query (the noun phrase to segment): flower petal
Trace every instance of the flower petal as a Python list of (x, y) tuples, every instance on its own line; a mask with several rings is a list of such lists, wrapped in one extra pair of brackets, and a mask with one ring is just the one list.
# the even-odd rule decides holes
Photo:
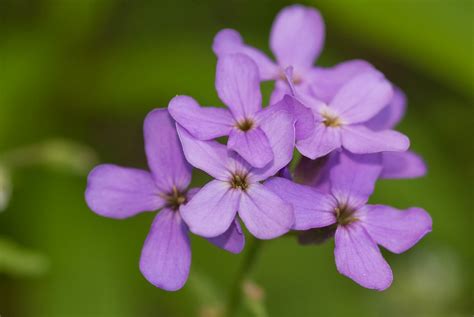
[(380, 177), (386, 179), (393, 179), (416, 178), (424, 176), (427, 172), (427, 168), (425, 163), (421, 157), (417, 154), (411, 151), (404, 152), (382, 152), (383, 164), (383, 169)]
[(216, 180), (207, 183), (186, 205), (181, 206), (181, 215), (193, 233), (208, 238), (217, 236), (226, 232), (232, 223), (239, 207), (240, 191), (232, 189), (228, 183)]
[(409, 148), (410, 144), (408, 137), (398, 132), (393, 130), (373, 131), (362, 125), (351, 125), (347, 126), (343, 126), (341, 133), (342, 146), (350, 152), (358, 154), (375, 153), (389, 151), (403, 152)]
[(371, 129), (376, 131), (389, 129), (393, 129), (400, 121), (403, 117), (406, 109), (406, 96), (399, 88), (395, 87), (393, 97), (389, 104), (382, 109), (379, 113), (367, 122), (364, 123), (367, 127)]
[(337, 201), (330, 195), (320, 193), (310, 187), (298, 184), (283, 178), (276, 177), (272, 177), (265, 183), (265, 187), (276, 194), (286, 202), (292, 204), (295, 216), (295, 222), (292, 229), (297, 230), (306, 230), (314, 228), (320, 228), (336, 223), (335, 213), (334, 211), (337, 206)]
[(253, 169), (251, 171), (256, 180), (260, 181), (276, 174), (281, 169), (287, 165), (292, 160), (295, 140), (295, 135), (294, 120), (292, 115), (285, 111), (278, 111), (261, 122), (260, 123), (260, 127), (268, 138), (273, 152), (273, 159), (265, 168)]
[(420, 208), (410, 208), (403, 211), (388, 206), (380, 205), (368, 205), (357, 211), (356, 216), (374, 241), (378, 244), (395, 253), (401, 253), (412, 247), (432, 229), (432, 220), (429, 214), (424, 210)]
[(230, 174), (227, 168), (228, 154), (228, 150), (225, 146), (214, 141), (204, 141), (198, 140), (193, 137), (183, 128), (178, 125), (177, 128), (178, 133), (182, 146), (184, 154), (188, 162), (193, 166), (204, 171), (210, 175), (217, 179), (224, 180), (228, 179)]
[(282, 235), (289, 231), (294, 222), (294, 216), (291, 204), (284, 202), (279, 196), (267, 189), (262, 185), (258, 183), (253, 183), (241, 196), (239, 210), (239, 215), (242, 220), (251, 234), (260, 239), (272, 239)]
[(130, 217), (141, 212), (148, 211), (154, 211), (164, 206), (165, 202), (159, 195), (160, 191), (156, 186), (151, 174), (142, 170), (122, 167), (110, 164), (104, 164), (98, 166), (91, 171), (88, 177), (88, 181), (85, 196), (89, 208), (98, 214), (107, 217), (120, 219)]
[(259, 70), (260, 78), (263, 81), (276, 79), (279, 75), (279, 69), (277, 65), (261, 51), (245, 44), (244, 43), (241, 36), (237, 31), (230, 29), (223, 29), (214, 37), (213, 48), (214, 53), (220, 58), (225, 55), (239, 53), (246, 55), (252, 59), (257, 65)]
[(335, 249), (334, 251), (337, 269), (342, 274), (350, 278), (362, 286), (371, 289), (382, 291), (389, 287), (392, 283), (393, 277), (390, 267), (385, 260), (376, 244), (367, 233), (362, 226), (357, 223), (354, 223), (348, 226), (339, 226), (336, 231), (335, 238)]
[(299, 68), (308, 68), (312, 66), (322, 49), (324, 41), (325, 31), (324, 22), (319, 12), (312, 8), (299, 5), (295, 5), (284, 8), (277, 16), (273, 24), (270, 39), (270, 46), (277, 59), (278, 63), (283, 69), (289, 66), (295, 66)]
[(166, 192), (171, 191), (174, 187), (183, 190), (188, 186), (191, 180), (191, 172), (192, 168), (185, 159), (177, 133), (175, 123), (166, 109), (155, 109), (148, 114), (144, 123), (144, 129), (145, 149), (149, 166), (156, 184), (162, 191)]
[(376, 181), (380, 174), (382, 168), (381, 163), (381, 156), (377, 154), (367, 155), (356, 155), (343, 151), (339, 155), (338, 163), (331, 168), (329, 174), (331, 186), (331, 192), (340, 204), (346, 204), (353, 209), (357, 209), (366, 203), (369, 197), (373, 192)]
[(366, 72), (375, 70), (375, 68), (368, 62), (361, 60), (352, 60), (343, 62), (333, 67), (327, 68), (316, 67), (312, 69), (308, 75), (311, 86), (311, 91), (316, 98), (328, 103), (331, 101), (344, 84), (348, 82), (356, 76)]
[(296, 145), (299, 152), (303, 155), (309, 158), (314, 159), (322, 157), (335, 150), (341, 147), (341, 132), (339, 127), (326, 127), (322, 122), (318, 122), (312, 134), (308, 138), (298, 141)]
[(200, 107), (198, 103), (193, 98), (186, 96), (176, 96), (170, 101), (168, 109), (171, 115), (175, 120), (195, 137), (201, 140), (208, 140), (223, 136), (229, 135), (232, 128), (235, 123), (232, 115), (227, 109), (211, 107)]
[(176, 291), (183, 287), (188, 277), (191, 263), (191, 249), (188, 234), (188, 230), (178, 213), (168, 209), (164, 209), (156, 216), (143, 247), (140, 260), (140, 270), (147, 280), (155, 286), (168, 291)]
[(331, 101), (329, 107), (334, 111), (347, 123), (360, 123), (368, 120), (372, 118), (390, 102), (393, 96), (393, 90), (392, 86), (383, 76), (379, 71), (369, 71), (355, 77), (344, 85), (342, 87)]
[(237, 121), (245, 118), (249, 118), (261, 108), (262, 99), (260, 89), (260, 81), (258, 68), (253, 60), (247, 56), (242, 54), (230, 54), (219, 58), (217, 66), (216, 79), (216, 87), (219, 97), (230, 109)]
[(258, 127), (245, 132), (234, 128), (230, 133), (227, 145), (229, 149), (235, 151), (251, 165), (258, 168), (266, 166), (273, 158), (273, 153), (268, 139), (264, 132)]
[(238, 254), (242, 251), (245, 244), (245, 236), (242, 231), (238, 219), (235, 219), (229, 228), (223, 234), (213, 238), (208, 238), (208, 242), (209, 241), (220, 248), (221, 248), (232, 253)]
[(270, 116), (274, 113), (279, 111), (284, 110), (293, 114), (295, 121), (295, 136), (296, 140), (301, 140), (309, 137), (314, 130), (315, 126), (315, 121), (311, 109), (307, 108), (299, 101), (296, 98), (289, 95), (285, 95), (276, 103), (272, 104), (268, 107), (258, 112), (256, 116), (261, 122), (266, 117)]

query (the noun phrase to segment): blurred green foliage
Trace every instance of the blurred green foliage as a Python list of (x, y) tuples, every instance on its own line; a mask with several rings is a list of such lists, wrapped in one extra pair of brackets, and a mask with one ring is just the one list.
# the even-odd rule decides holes
[[(262, 289), (268, 316), (464, 316), (472, 313), (472, 190), (473, 186), (472, 137), (474, 5), (473, 1), (403, 0), (358, 0), (354, 1), (316, 0), (310, 3), (320, 9), (327, 23), (326, 46), (318, 64), (330, 65), (346, 59), (363, 58), (373, 63), (406, 92), (409, 102), (407, 115), (399, 129), (411, 136), (412, 148), (426, 158), (430, 173), (420, 180), (380, 181), (372, 201), (404, 208), (415, 205), (425, 207), (434, 219), (434, 231), (413, 249), (401, 255), (385, 254), (394, 271), (394, 284), (387, 292), (379, 293), (364, 289), (337, 273), (334, 263), (332, 242), (318, 247), (301, 247), (291, 238), (272, 241), (265, 245), (254, 275), (255, 280)], [(58, 0), (0, 0), (0, 154), (55, 138), (74, 140), (88, 146), (78, 155), (93, 159), (88, 147), (95, 149), (101, 161), (130, 166), (145, 166), (141, 131), (143, 118), (152, 108), (165, 106), (175, 94), (190, 94), (203, 104), (219, 104), (214, 88), (215, 58), (210, 48), (214, 34), (223, 27), (237, 28), (248, 42), (268, 52), (268, 33), (275, 14), (291, 1), (210, 0), (204, 1)], [(225, 253), (200, 238), (193, 237), (192, 277), (182, 292), (166, 293), (147, 283), (138, 270), (140, 250), (152, 220), (153, 214), (143, 214), (123, 222), (102, 218), (90, 212), (84, 202), (85, 176), (66, 169), (53, 169), (40, 165), (16, 169), (10, 176), (13, 184), (10, 204), (0, 216), (0, 235), (42, 253), (48, 260), (47, 272), (33, 278), (0, 272), (0, 314), (6, 316), (65, 317), (80, 316), (194, 316), (201, 312), (210, 315), (222, 305), (242, 257)], [(2, 268), (7, 258), (16, 270), (35, 270), (35, 258), (9, 243), (1, 242), (0, 256)], [(65, 156), (53, 154), (57, 165), (72, 157), (56, 145)], [(204, 176), (198, 173), (194, 185), (201, 184)]]

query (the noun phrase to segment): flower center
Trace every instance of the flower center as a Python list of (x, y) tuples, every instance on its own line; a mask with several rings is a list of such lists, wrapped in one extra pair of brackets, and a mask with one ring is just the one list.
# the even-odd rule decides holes
[[(290, 77), (291, 82), (295, 85), (299, 85), (303, 82), (303, 78), (297, 74), (294, 73), (294, 71), (291, 79)], [(287, 77), (284, 71), (280, 71), (279, 75), (279, 79), (285, 81), (287, 80)]]
[(237, 123), (236, 126), (238, 129), (244, 132), (246, 132), (250, 130), (254, 127), (255, 124), (254, 121), (248, 118), (245, 119)]
[(175, 187), (173, 187), (172, 192), (163, 196), (166, 202), (166, 206), (171, 209), (175, 211), (179, 209), (180, 205), (184, 204), (187, 200), (186, 193), (181, 192)]
[(344, 226), (359, 220), (354, 215), (355, 210), (346, 205), (339, 205), (339, 206), (334, 209), (334, 210), (336, 217), (336, 221), (338, 225), (340, 225)]
[(340, 119), (336, 116), (326, 112), (322, 113), (323, 121), (326, 127), (340, 127), (342, 123)]
[(247, 181), (247, 175), (244, 175), (234, 174), (231, 181), (230, 182), (232, 188), (235, 189), (239, 189), (243, 191), (245, 191), (249, 186), (248, 182)]

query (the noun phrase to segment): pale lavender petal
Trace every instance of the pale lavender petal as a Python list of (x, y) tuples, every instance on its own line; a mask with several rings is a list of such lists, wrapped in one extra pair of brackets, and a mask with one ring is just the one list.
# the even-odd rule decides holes
[(201, 140), (208, 140), (228, 135), (235, 124), (235, 120), (229, 110), (221, 108), (209, 107), (201, 107), (193, 98), (186, 96), (176, 96), (169, 103), (168, 109), (172, 117), (193, 136)]
[(350, 152), (358, 154), (375, 153), (389, 151), (403, 152), (409, 148), (410, 144), (408, 137), (398, 132), (393, 130), (373, 131), (362, 125), (351, 125), (347, 126), (343, 126), (341, 133), (342, 146)]
[(306, 139), (300, 140), (296, 143), (296, 147), (301, 154), (309, 158), (314, 159), (322, 157), (335, 150), (341, 147), (341, 129), (338, 127), (326, 127), (322, 122), (318, 122), (312, 134)]
[(372, 118), (390, 102), (393, 96), (393, 90), (392, 86), (383, 76), (379, 71), (372, 71), (361, 74), (355, 77), (342, 87), (331, 101), (329, 107), (339, 115), (344, 122), (353, 124), (363, 122)]
[(413, 246), (428, 233), (432, 231), (432, 220), (429, 214), (424, 210), (420, 208), (410, 208), (406, 210), (400, 210), (388, 206), (378, 205), (368, 205), (357, 211), (355, 215), (371, 237), (376, 243), (395, 253), (401, 253), (407, 250)]
[(191, 249), (188, 234), (188, 230), (178, 213), (168, 209), (164, 209), (156, 216), (143, 247), (140, 260), (140, 270), (147, 280), (155, 286), (168, 291), (175, 291), (181, 289), (185, 283), (189, 274), (191, 262)]
[(240, 120), (244, 118), (249, 118), (261, 108), (261, 102), (260, 81), (258, 69), (255, 63), (252, 59), (242, 54), (230, 54), (219, 58), (217, 66), (216, 77), (216, 87), (219, 97), (230, 109), (236, 120)]
[(331, 192), (340, 204), (346, 204), (350, 207), (356, 209), (365, 204), (372, 193), (377, 179), (381, 171), (381, 155), (377, 154), (367, 155), (355, 155), (345, 151), (340, 153), (338, 163), (331, 168), (329, 173), (331, 186)]
[(175, 122), (166, 109), (155, 109), (148, 114), (144, 123), (144, 129), (145, 149), (150, 169), (157, 186), (165, 192), (171, 191), (174, 187), (183, 190), (188, 186), (191, 180), (191, 172), (192, 168), (185, 159), (178, 136), (176, 131)]
[(376, 131), (389, 129), (393, 129), (400, 121), (403, 117), (406, 109), (406, 96), (399, 88), (395, 87), (393, 97), (389, 104), (382, 109), (377, 115), (363, 124), (371, 129)]
[(350, 278), (362, 286), (367, 288), (381, 291), (386, 289), (391, 285), (393, 278), (392, 272), (390, 267), (383, 257), (379, 249), (376, 244), (367, 233), (361, 225), (356, 223), (346, 226), (339, 226), (336, 231), (335, 238), (335, 249), (334, 251), (337, 269), (342, 274)]
[(244, 43), (241, 36), (237, 31), (230, 29), (223, 29), (215, 36), (213, 44), (213, 51), (219, 58), (225, 55), (239, 53), (245, 54), (253, 60), (257, 64), (261, 80), (275, 80), (279, 75), (279, 69), (277, 65), (261, 51), (245, 44)]
[(264, 132), (258, 127), (245, 132), (234, 128), (230, 133), (227, 145), (229, 149), (235, 151), (240, 155), (252, 166), (258, 168), (262, 168), (272, 161), (273, 157), (273, 153), (268, 139)]
[(320, 228), (336, 223), (335, 213), (335, 209), (337, 206), (337, 201), (330, 195), (321, 193), (310, 187), (298, 184), (283, 178), (274, 177), (265, 182), (265, 187), (279, 196), (284, 201), (291, 204), (293, 206), (295, 217), (295, 222), (292, 229), (297, 230), (306, 230), (314, 228)]
[(255, 178), (255, 180), (263, 180), (276, 174), (281, 169), (287, 165), (292, 160), (295, 140), (295, 132), (293, 115), (285, 111), (278, 111), (260, 123), (260, 127), (264, 132), (268, 139), (273, 152), (273, 160), (268, 165), (263, 168), (258, 169), (256, 168), (252, 169), (251, 172)]
[(294, 5), (285, 8), (277, 15), (272, 27), (270, 42), (270, 46), (277, 59), (280, 66), (284, 68), (288, 66), (296, 66), (299, 68), (308, 68), (312, 66), (322, 49), (325, 33), (324, 22), (319, 12), (312, 8), (299, 5)]
[(307, 108), (299, 101), (296, 98), (289, 95), (284, 95), (279, 101), (260, 111), (256, 115), (257, 119), (261, 121), (265, 118), (272, 115), (274, 113), (279, 111), (284, 110), (293, 114), (295, 121), (295, 136), (296, 140), (300, 140), (304, 139), (308, 137), (313, 133), (315, 126), (315, 121), (311, 109)]
[(241, 194), (240, 191), (232, 189), (228, 182), (213, 180), (204, 186), (186, 205), (182, 205), (180, 209), (181, 215), (192, 233), (208, 238), (217, 236), (225, 233), (232, 223), (239, 207), (239, 202)]
[(367, 62), (362, 60), (350, 60), (336, 65), (336, 66), (328, 68), (314, 67), (308, 74), (309, 80), (311, 83), (311, 90), (314, 96), (326, 103), (330, 103), (330, 102), (341, 88), (346, 83), (356, 76), (366, 72), (376, 70), (373, 66)]
[(159, 195), (160, 191), (156, 186), (151, 174), (142, 170), (122, 167), (110, 164), (104, 164), (98, 166), (91, 171), (88, 177), (87, 187), (85, 195), (86, 201), (90, 209), (102, 216), (121, 219), (133, 216), (138, 213), (146, 211), (154, 211), (164, 206), (165, 202)]
[(202, 141), (194, 138), (183, 128), (178, 125), (177, 128), (178, 133), (186, 159), (193, 166), (204, 171), (215, 178), (222, 180), (227, 180), (230, 174), (227, 168), (228, 156), (228, 151), (226, 146), (213, 141)]
[(382, 152), (383, 164), (383, 169), (380, 177), (386, 179), (395, 179), (416, 178), (424, 176), (427, 172), (427, 168), (425, 163), (421, 156), (411, 151), (404, 152)]
[(275, 104), (279, 102), (283, 99), (285, 95), (291, 95), (291, 91), (287, 84), (283, 81), (281, 80), (277, 80), (279, 81), (275, 81), (273, 90), (270, 96), (269, 105), (271, 105)]
[(241, 252), (245, 244), (245, 236), (240, 226), (238, 219), (235, 219), (229, 228), (223, 234), (213, 238), (208, 238), (208, 242), (209, 241), (220, 248), (233, 253), (237, 254)]
[(288, 232), (294, 223), (294, 216), (291, 204), (284, 202), (279, 196), (267, 189), (262, 185), (258, 183), (253, 183), (241, 196), (239, 210), (239, 215), (242, 220), (251, 234), (260, 239), (272, 239), (282, 235)]

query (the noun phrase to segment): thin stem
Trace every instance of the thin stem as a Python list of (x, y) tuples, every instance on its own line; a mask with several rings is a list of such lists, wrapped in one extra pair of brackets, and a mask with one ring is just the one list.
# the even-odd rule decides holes
[(242, 293), (243, 295), (242, 287), (244, 280), (250, 275), (253, 268), (257, 259), (258, 254), (261, 249), (262, 243), (264, 241), (251, 237), (248, 242), (249, 246), (235, 280), (230, 294), (227, 311), (229, 317), (236, 316), (242, 301)]

